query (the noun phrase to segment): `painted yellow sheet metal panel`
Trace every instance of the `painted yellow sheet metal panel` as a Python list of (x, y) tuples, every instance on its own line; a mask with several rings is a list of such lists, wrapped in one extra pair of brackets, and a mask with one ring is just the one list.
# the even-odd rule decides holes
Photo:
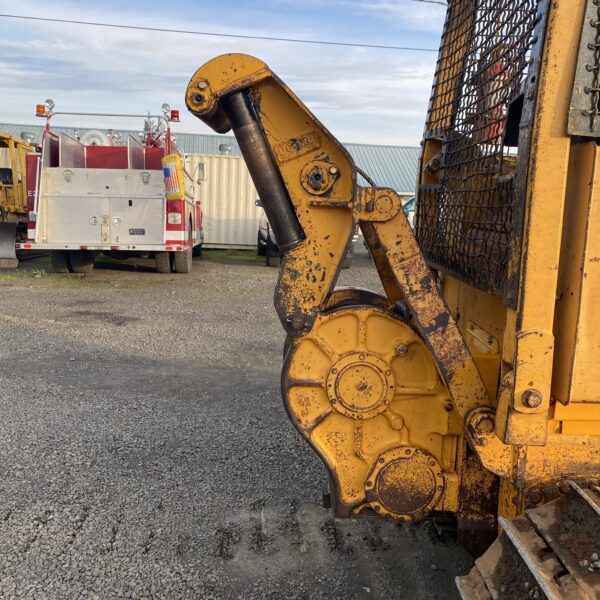
[[(576, 329), (569, 333), (573, 336), (571, 353), (560, 357), (563, 361), (557, 361), (558, 368), (564, 365), (569, 366), (568, 389), (568, 396), (559, 399), (573, 402), (582, 401), (593, 401), (600, 402), (600, 386), (598, 382), (598, 357), (600, 353), (600, 258), (600, 208), (599, 204), (600, 172), (599, 154), (596, 144), (586, 144), (589, 153), (593, 152), (586, 163), (592, 166), (591, 181), (578, 169), (575, 174), (581, 174), (582, 183), (587, 185), (575, 201), (582, 207), (582, 227), (577, 227), (576, 223), (571, 231), (565, 229), (565, 236), (571, 235), (570, 242), (575, 236), (583, 245), (582, 252), (576, 256), (567, 255), (562, 258), (569, 264), (569, 280), (568, 289), (562, 290), (564, 295), (574, 300), (568, 308), (574, 314)], [(576, 207), (568, 205), (574, 212)]]
[[(585, 258), (584, 258), (589, 230), (588, 219), (595, 190), (593, 186), (597, 157), (597, 148), (594, 142), (574, 145), (571, 151), (567, 192), (565, 199), (565, 217), (564, 221), (554, 326), (554, 333), (556, 340), (552, 394), (556, 400), (566, 404), (571, 400), (574, 371), (574, 362), (577, 345), (578, 329), (581, 316), (581, 304), (584, 281), (583, 274)], [(596, 386), (590, 400), (600, 394), (600, 387)], [(593, 369), (584, 376), (595, 378), (595, 370)], [(595, 356), (590, 356), (590, 360), (595, 360)]]

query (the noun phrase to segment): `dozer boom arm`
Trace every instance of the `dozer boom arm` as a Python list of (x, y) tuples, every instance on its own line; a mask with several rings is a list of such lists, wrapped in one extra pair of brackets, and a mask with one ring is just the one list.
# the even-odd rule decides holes
[[(284, 256), (275, 294), (275, 307), (288, 337), (282, 376), (282, 394), (290, 419), (327, 465), (335, 510), (339, 516), (371, 512), (413, 522), (435, 512), (455, 513), (460, 539), (478, 554), (488, 545), (499, 514), (506, 533), (478, 564), (480, 570), (461, 584), (464, 598), (499, 598), (492, 575), (498, 557), (510, 556), (513, 547), (548, 598), (570, 597), (572, 589), (600, 595), (596, 574), (580, 566), (587, 562), (553, 538), (555, 526), (581, 511), (592, 535), (573, 544), (597, 544), (595, 520), (600, 512), (600, 395), (592, 358), (600, 347), (594, 291), (600, 288), (596, 249), (600, 122), (600, 8), (595, 0), (562, 1), (450, 0), (425, 129), (417, 192), (417, 223), (413, 234), (394, 190), (357, 185), (357, 169), (348, 153), (264, 62), (246, 55), (228, 54), (209, 61), (194, 74), (186, 93), (187, 108), (219, 133), (233, 130)], [(342, 258), (356, 223), (360, 225), (385, 291), (385, 297), (354, 288), (335, 289)], [(546, 543), (557, 558), (543, 564), (537, 556)], [(574, 534), (565, 530), (561, 539), (570, 541)]]
[[(286, 251), (275, 293), (275, 306), (286, 332), (295, 337), (310, 330), (318, 314), (336, 303), (335, 283), (343, 256), (355, 223), (360, 224), (384, 286), (389, 307), (397, 303), (410, 317), (434, 357), (470, 443), (486, 468), (504, 478), (516, 478), (517, 448), (503, 443), (494, 435), (495, 423), (494, 398), (490, 399), (476, 366), (457, 326), (438, 290), (438, 286), (423, 257), (401, 207), (400, 199), (392, 189), (358, 187), (356, 168), (349, 154), (265, 63), (251, 56), (232, 54), (215, 58), (200, 68), (191, 79), (186, 94), (187, 108), (220, 134), (233, 129), (276, 237)], [(551, 464), (532, 445), (528, 462), (537, 479), (546, 479), (568, 472), (573, 457), (559, 451)]]

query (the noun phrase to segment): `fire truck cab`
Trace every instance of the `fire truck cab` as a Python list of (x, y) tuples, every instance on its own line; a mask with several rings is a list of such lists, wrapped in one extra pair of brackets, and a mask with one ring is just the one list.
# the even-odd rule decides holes
[[(187, 169), (185, 157), (177, 148), (170, 129), (170, 123), (179, 120), (178, 112), (163, 104), (163, 115), (101, 115), (90, 113), (53, 112), (54, 103), (49, 100), (35, 108), (37, 115), (46, 118), (46, 127), (42, 138), (41, 151), (27, 155), (28, 220), (27, 241), (17, 244), (17, 249), (50, 251), (54, 270), (58, 272), (88, 272), (93, 269), (96, 257), (101, 253), (117, 258), (128, 258), (132, 256), (154, 256), (157, 270), (161, 272), (189, 273), (192, 265), (192, 254), (199, 254), (203, 238), (199, 177)], [(142, 142), (129, 134), (123, 143), (116, 135), (98, 130), (89, 131), (80, 136), (52, 132), (49, 120), (57, 114), (107, 116), (141, 116), (146, 120)]]

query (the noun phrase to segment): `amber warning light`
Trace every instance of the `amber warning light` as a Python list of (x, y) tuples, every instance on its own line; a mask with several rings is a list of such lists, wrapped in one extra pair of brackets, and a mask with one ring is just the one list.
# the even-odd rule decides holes
[(181, 121), (180, 120), (179, 115), (179, 110), (173, 109), (172, 109), (170, 113), (170, 121), (177, 122)]
[(36, 107), (36, 116), (45, 116), (46, 112), (46, 105), (44, 104), (37, 104)]

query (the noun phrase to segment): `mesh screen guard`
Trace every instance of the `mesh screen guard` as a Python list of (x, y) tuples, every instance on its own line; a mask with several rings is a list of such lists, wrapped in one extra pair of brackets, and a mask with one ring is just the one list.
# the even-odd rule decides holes
[(437, 156), (439, 183), (419, 186), (417, 200), (416, 237), (430, 266), (454, 275), (470, 284), (501, 297), (508, 305), (516, 302), (516, 270), (519, 260), (524, 193), (518, 184), (520, 155), (528, 161), (528, 135), (523, 130), (524, 107), (533, 95), (524, 93), (526, 80), (534, 81), (538, 62), (532, 59), (532, 50), (543, 30), (541, 0), (450, 0), (439, 55), (424, 139), (441, 139), (441, 154)]

